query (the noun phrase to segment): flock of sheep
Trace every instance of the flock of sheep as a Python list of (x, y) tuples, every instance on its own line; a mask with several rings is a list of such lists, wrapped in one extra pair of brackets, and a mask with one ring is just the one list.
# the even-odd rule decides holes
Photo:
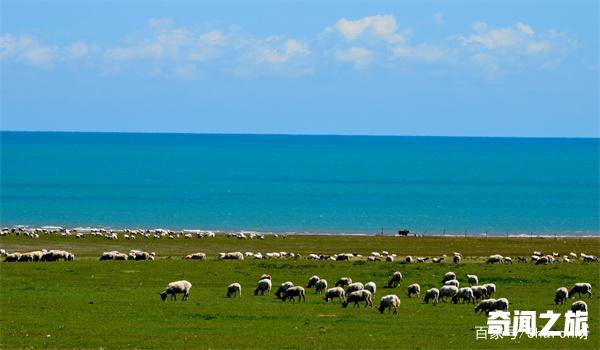
[[(337, 298), (345, 309), (351, 303), (355, 308), (364, 302), (364, 307), (373, 307), (373, 297), (377, 291), (377, 286), (375, 282), (371, 281), (367, 283), (355, 282), (349, 277), (341, 277), (330, 289), (327, 280), (314, 275), (309, 278), (305, 287), (295, 285), (290, 281), (283, 282), (275, 292), (275, 297), (283, 301), (289, 301), (306, 302), (306, 289), (314, 288), (317, 295), (322, 295), (322, 299), (326, 302)], [(460, 288), (460, 284), (454, 272), (447, 272), (442, 278), (440, 288), (430, 288), (424, 294), (423, 303), (427, 304), (430, 300), (434, 306), (440, 301), (445, 302), (458, 303), (477, 304), (474, 309), (475, 313), (483, 313), (487, 315), (493, 311), (508, 311), (510, 303), (507, 298), (492, 299), (496, 294), (496, 284), (490, 283), (480, 285), (478, 276), (471, 274), (465, 276), (469, 286)], [(590, 283), (577, 283), (569, 290), (563, 286), (556, 290), (554, 302), (558, 304), (564, 304), (569, 297), (585, 295), (592, 298), (592, 288)], [(185, 280), (170, 283), (160, 295), (163, 301), (170, 294), (172, 300), (176, 300), (176, 294), (183, 294), (183, 300), (187, 300), (192, 284)], [(400, 298), (395, 294), (389, 294), (380, 298), (378, 310), (382, 314), (387, 308), (388, 314), (392, 313), (396, 314), (400, 305)], [(258, 280), (253, 291), (254, 295), (270, 295), (272, 288), (272, 276), (264, 273)], [(241, 297), (242, 293), (242, 287), (240, 283), (236, 282), (228, 285), (226, 289), (226, 298)], [(391, 276), (384, 288), (391, 289), (398, 287), (403, 279), (402, 272), (396, 271)], [(420, 298), (421, 288), (417, 282), (407, 286), (407, 298)], [(588, 311), (587, 305), (584, 301), (578, 300), (571, 305), (571, 311)]]

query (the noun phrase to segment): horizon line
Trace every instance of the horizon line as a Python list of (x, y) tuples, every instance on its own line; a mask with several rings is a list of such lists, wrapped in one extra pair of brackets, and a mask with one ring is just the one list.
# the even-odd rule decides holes
[(156, 135), (207, 135), (240, 136), (248, 135), (249, 136), (295, 136), (299, 137), (304, 136), (327, 137), (399, 137), (416, 138), (420, 137), (443, 138), (493, 138), (516, 139), (577, 139), (600, 140), (600, 135), (596, 136), (520, 136), (476, 135), (430, 135), (408, 134), (346, 134), (324, 133), (315, 133), (311, 134), (295, 133), (249, 132), (192, 132), (170, 131), (96, 131), (74, 130), (6, 130), (0, 129), (0, 133), (68, 133), (91, 134), (133, 134)]

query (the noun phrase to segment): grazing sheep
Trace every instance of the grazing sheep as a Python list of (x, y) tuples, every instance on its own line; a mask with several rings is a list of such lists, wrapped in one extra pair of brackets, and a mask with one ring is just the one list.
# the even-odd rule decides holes
[(279, 299), (281, 299), (284, 295), (287, 289), (288, 289), (295, 286), (294, 285), (292, 282), (288, 281), (281, 284), (277, 291), (275, 292), (275, 296)]
[(387, 286), (390, 288), (394, 288), (398, 286), (402, 280), (403, 276), (402, 275), (399, 271), (395, 271), (397, 272), (394, 272), (389, 281)]
[(237, 296), (241, 297), (241, 285), (238, 283), (231, 283), (227, 288), (227, 295), (226, 295), (228, 298)]
[(427, 290), (425, 294), (423, 302), (426, 303), (428, 303), (430, 299), (434, 305), (438, 303), (439, 295), (440, 293), (438, 289), (436, 288), (430, 288), (432, 289)]
[(345, 294), (346, 294), (343, 288), (339, 287), (334, 287), (336, 288), (331, 288), (327, 290), (323, 299), (327, 302), (331, 299), (335, 298), (339, 298), (341, 301), (345, 300)]
[(374, 295), (376, 292), (377, 288), (375, 282), (371, 281), (364, 285), (364, 289), (368, 290)]
[(263, 296), (266, 291), (269, 295), (272, 287), (272, 284), (270, 279), (262, 279), (260, 280), (259, 280), (256, 287), (254, 291), (254, 295), (258, 295), (259, 291)]
[(319, 294), (324, 291), (327, 290), (328, 284), (328, 283), (325, 279), (321, 279), (315, 283), (315, 290), (316, 294)]
[(349, 294), (355, 291), (363, 290), (364, 289), (364, 285), (360, 282), (356, 282), (347, 286), (346, 291), (347, 294)]
[(154, 260), (154, 254), (143, 251), (137, 250), (131, 250), (129, 254), (131, 260)]
[(581, 297), (581, 294), (587, 294), (589, 298), (592, 298), (592, 289), (591, 284), (587, 283), (575, 283), (575, 284), (569, 292), (569, 295), (572, 299), (575, 295), (575, 293), (578, 293), (579, 297)]
[(389, 262), (393, 262), (394, 260), (394, 256), (390, 255), (386, 256), (386, 261)]
[(588, 308), (586, 303), (583, 301), (575, 301), (571, 306), (571, 311), (574, 312), (578, 311), (587, 312)]
[(447, 302), (448, 297), (452, 299), (458, 292), (459, 291), (458, 287), (451, 285), (445, 285), (440, 288), (439, 293), (439, 297), (442, 301)]
[(260, 276), (259, 280), (266, 279), (272, 280), (270, 279), (272, 279), (270, 274), (264, 274)]
[(456, 280), (456, 274), (453, 272), (447, 272), (444, 276), (440, 283), (444, 284), (446, 281), (451, 280)]
[(306, 288), (310, 288), (316, 285), (317, 281), (321, 280), (320, 279), (320, 277), (316, 275), (314, 275), (310, 277), (306, 286)]
[(414, 260), (412, 256), (406, 256), (404, 260), (406, 264), (407, 263), (409, 264), (413, 263)]
[(171, 300), (176, 300), (176, 294), (184, 294), (182, 300), (183, 301), (187, 300), (189, 296), (189, 292), (192, 287), (191, 283), (185, 280), (178, 281), (169, 283), (163, 292), (159, 293), (163, 301), (167, 299), (167, 295), (171, 294)]
[(342, 277), (337, 281), (335, 285), (336, 287), (340, 286), (344, 287), (349, 285), (352, 284), (352, 279), (348, 277)]
[(494, 303), (491, 310), (489, 311), (494, 311), (499, 310), (504, 311), (508, 311), (509, 307), (509, 303), (508, 299), (504, 298), (498, 298)]
[(4, 262), (18, 262), (22, 254), (18, 252), (13, 252), (15, 253), (7, 253), (5, 258)]
[(384, 311), (387, 307), (388, 311), (388, 314), (390, 314), (392, 309), (394, 310), (393, 314), (397, 314), (397, 310), (400, 305), (400, 300), (397, 295), (387, 295), (381, 298), (380, 300), (380, 304), (378, 309), (382, 315)]
[(459, 281), (455, 279), (451, 280), (449, 280), (443, 283), (444, 286), (450, 285), (452, 286), (456, 286), (458, 288), (460, 285)]
[(319, 256), (315, 254), (309, 254), (307, 257), (307, 259), (312, 260), (319, 260)]
[(458, 293), (451, 299), (454, 304), (458, 303), (459, 299), (464, 305), (464, 301), (467, 300), (467, 304), (471, 304), (470, 303), (472, 300), (474, 305), (475, 303), (475, 298), (473, 292), (473, 290), (469, 287), (464, 287), (466, 288), (461, 288)]
[(370, 291), (366, 290), (361, 290), (355, 291), (353, 292), (348, 294), (348, 297), (342, 302), (342, 306), (345, 308), (347, 307), (349, 303), (353, 302), (354, 303), (354, 307), (359, 306), (359, 302), (364, 301), (365, 301), (365, 309), (368, 305), (372, 307), (372, 296)]
[(446, 256), (441, 256), (443, 257), (436, 258), (432, 258), (432, 263), (440, 263), (444, 260)]
[(51, 250), (47, 252), (41, 257), (40, 261), (56, 261), (61, 260), (61, 259), (65, 261), (72, 260), (74, 259), (74, 255), (71, 253), (67, 252), (63, 250)]
[(101, 261), (106, 260), (128, 260), (129, 256), (128, 254), (117, 252), (119, 251), (111, 251), (109, 252), (104, 252), (101, 256), (99, 260)]
[(503, 263), (507, 263), (512, 264), (513, 262), (512, 258), (510, 257), (504, 257), (504, 259)]
[(415, 294), (418, 299), (420, 295), (420, 285), (416, 283), (415, 283), (408, 286), (408, 298), (411, 298)]
[(597, 256), (591, 255), (583, 255), (583, 261), (586, 262), (598, 262), (599, 260)]
[(569, 253), (568, 257), (572, 259), (577, 259), (577, 254), (573, 252), (572, 252), (570, 253)]
[(488, 296), (487, 289), (483, 286), (471, 286), (475, 299), (476, 300), (482, 299), (487, 297)]
[(282, 301), (289, 299), (290, 301), (294, 300), (295, 301), (294, 297), (298, 296), (298, 301), (299, 303), (301, 299), (305, 302), (306, 302), (305, 297), (305, 291), (303, 287), (299, 286), (295, 286), (286, 289), (283, 296)]
[(474, 310), (476, 314), (482, 312), (486, 314), (486, 316), (490, 314), (489, 313), (493, 308), (496, 301), (495, 299), (485, 299), (480, 302), (474, 309)]
[(489, 257), (486, 263), (489, 264), (499, 263), (503, 263), (504, 262), (504, 258), (502, 255), (496, 254), (489, 256)]
[(556, 290), (555, 295), (554, 301), (556, 305), (557, 304), (559, 303), (563, 304), (565, 303), (569, 295), (567, 288), (563, 287), (561, 287)]
[(563, 257), (563, 262), (568, 263), (572, 262), (571, 261), (568, 257)]
[(244, 260), (244, 255), (240, 252), (230, 252), (228, 253), (219, 253), (219, 259), (224, 260)]
[(489, 283), (482, 286), (486, 289), (487, 294), (486, 294), (488, 298), (490, 298), (495, 295), (496, 289), (496, 285), (492, 283)]
[(456, 264), (460, 264), (460, 263), (462, 259), (463, 258), (459, 255), (454, 255), (453, 258), (453, 262)]
[(478, 285), (478, 276), (476, 275), (467, 274), (466, 276), (468, 281), (469, 285), (473, 286), (474, 285)]
[(535, 265), (539, 265), (542, 264), (546, 265), (547, 264), (551, 264), (553, 260), (551, 260), (549, 256), (543, 256), (536, 260)]
[(428, 259), (429, 261), (429, 257), (417, 257), (417, 262), (420, 263), (425, 263)]
[(206, 260), (206, 254), (201, 252), (199, 252), (197, 253), (190, 254), (185, 257), (186, 258), (184, 259)]

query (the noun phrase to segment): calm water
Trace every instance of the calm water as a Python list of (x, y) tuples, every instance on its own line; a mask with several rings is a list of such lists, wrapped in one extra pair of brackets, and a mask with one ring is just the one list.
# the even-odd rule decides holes
[(599, 233), (599, 139), (531, 139), (483, 138), (203, 135), (62, 133), (17, 133), (1, 132), (1, 225), (101, 225), (115, 227), (152, 227), (271, 230), (276, 231), (373, 233), (383, 229), (389, 232), (402, 228), (428, 232), (511, 233)]

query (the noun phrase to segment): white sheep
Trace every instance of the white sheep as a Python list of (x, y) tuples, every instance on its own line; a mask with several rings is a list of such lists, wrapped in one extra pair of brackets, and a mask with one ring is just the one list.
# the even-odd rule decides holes
[(231, 283), (227, 288), (227, 296), (228, 298), (237, 296), (241, 297), (241, 285), (238, 283)]
[(185, 259), (203, 260), (207, 259), (206, 258), (206, 254), (201, 252), (196, 253), (190, 254), (185, 257)]
[(449, 280), (444, 282), (443, 285), (445, 286), (449, 285), (459, 287), (460, 285), (459, 281), (455, 279), (451, 280)]
[(319, 294), (324, 291), (327, 290), (328, 284), (327, 280), (323, 279), (318, 280), (315, 285), (315, 290), (316, 294)]
[(478, 285), (478, 275), (468, 274), (466, 275), (469, 285), (473, 286), (474, 285)]
[(581, 294), (587, 294), (589, 298), (592, 298), (592, 288), (591, 284), (587, 283), (575, 283), (575, 284), (569, 292), (569, 296), (572, 298), (574, 297), (576, 292), (581, 298)]
[(444, 284), (446, 281), (451, 280), (456, 280), (456, 274), (453, 272), (447, 272), (444, 276), (440, 283)]
[(15, 252), (11, 253), (8, 253), (6, 254), (4, 262), (17, 262), (20, 258), (22, 254), (19, 252)]
[(321, 278), (317, 275), (314, 275), (310, 277), (306, 286), (306, 288), (310, 288), (316, 285), (317, 281), (321, 280), (319, 279)]
[(346, 291), (347, 294), (349, 294), (355, 291), (363, 290), (364, 289), (364, 285), (360, 282), (356, 282), (347, 286)]
[(337, 281), (335, 285), (336, 287), (340, 286), (344, 287), (349, 285), (352, 284), (352, 279), (349, 277), (342, 277)]
[(484, 284), (483, 286), (486, 290), (486, 295), (489, 299), (490, 298), (495, 295), (496, 289), (496, 285), (492, 283), (487, 283), (489, 284)]
[(393, 273), (393, 274), (388, 282), (388, 287), (390, 288), (394, 288), (398, 286), (402, 280), (403, 278), (401, 272), (397, 271)]
[(474, 309), (474, 310), (476, 314), (481, 312), (487, 314), (485, 315), (489, 315), (489, 313), (493, 308), (496, 301), (495, 299), (483, 299)]
[(171, 295), (171, 300), (176, 300), (176, 294), (183, 294), (182, 302), (183, 301), (187, 300), (189, 296), (189, 292), (192, 287), (191, 283), (185, 280), (180, 280), (182, 281), (177, 281), (169, 283), (163, 292), (159, 293), (163, 301), (167, 299), (167, 295)]
[(354, 307), (359, 306), (359, 302), (364, 301), (365, 301), (365, 307), (370, 306), (372, 307), (372, 296), (370, 291), (362, 289), (362, 290), (355, 291), (348, 294), (347, 298), (342, 302), (342, 306), (345, 308), (347, 307), (349, 303), (353, 302), (354, 303)]
[(509, 303), (508, 299), (504, 298), (500, 298), (495, 301), (491, 310), (489, 311), (494, 311), (499, 310), (504, 311), (508, 311), (509, 307)]
[(423, 302), (426, 303), (428, 303), (430, 299), (434, 305), (438, 303), (440, 291), (436, 288), (432, 288), (428, 290), (427, 290), (425, 294)]
[(452, 299), (458, 292), (459, 291), (457, 287), (452, 285), (445, 285), (440, 288), (439, 293), (439, 297), (442, 301), (447, 302), (446, 298), (450, 298)]
[(298, 296), (298, 301), (299, 303), (301, 299), (305, 302), (306, 302), (305, 297), (305, 291), (303, 287), (299, 286), (295, 286), (286, 289), (283, 296), (282, 301), (288, 300), (288, 298), (291, 302), (293, 300), (295, 301), (294, 297)]
[(244, 260), (244, 255), (240, 252), (230, 252), (228, 253), (219, 253), (219, 259), (226, 260)]
[(294, 285), (292, 282), (288, 281), (283, 283), (282, 283), (278, 289), (275, 293), (275, 296), (279, 299), (281, 299), (284, 295), (287, 289), (288, 289), (295, 286)]
[(411, 298), (415, 294), (418, 299), (420, 295), (420, 285), (416, 283), (415, 283), (408, 286), (408, 298)]
[(556, 290), (554, 300), (555, 304), (562, 303), (560, 304), (564, 304), (569, 296), (569, 293), (566, 287), (561, 287)]
[(266, 278), (258, 281), (257, 285), (254, 291), (254, 295), (258, 295), (259, 291), (263, 296), (266, 291), (269, 295), (272, 287), (271, 279), (266, 279)]
[(375, 294), (377, 289), (376, 284), (375, 282), (371, 281), (364, 285), (364, 289), (369, 290), (373, 295)]
[(578, 311), (587, 312), (588, 308), (586, 303), (583, 301), (575, 301), (571, 306), (571, 311), (574, 312)]
[(464, 305), (464, 301), (467, 300), (467, 304), (471, 304), (470, 303), (472, 300), (475, 305), (475, 298), (473, 292), (473, 291), (470, 287), (466, 287), (464, 288), (460, 288), (458, 294), (453, 297), (452, 301), (454, 304), (458, 303), (459, 299)]
[(335, 298), (339, 298), (341, 301), (345, 300), (345, 294), (346, 294), (343, 288), (339, 287), (335, 287), (327, 290), (323, 299), (327, 302), (331, 299)]
[(463, 258), (459, 255), (454, 255), (453, 258), (453, 262), (456, 264), (460, 264), (460, 263), (462, 259)]
[(504, 258), (502, 255), (496, 254), (489, 256), (489, 257), (486, 263), (489, 264), (499, 263), (503, 263), (504, 262)]
[(475, 299), (476, 300), (482, 299), (487, 297), (487, 289), (483, 286), (471, 286)]
[(409, 264), (413, 263), (414, 260), (412, 256), (406, 256), (404, 260), (406, 264), (407, 263)]
[(387, 295), (381, 298), (380, 300), (380, 304), (378, 309), (382, 314), (387, 307), (388, 310), (388, 314), (390, 314), (392, 309), (394, 310), (393, 314), (397, 314), (397, 310), (400, 305), (400, 300), (397, 295)]

